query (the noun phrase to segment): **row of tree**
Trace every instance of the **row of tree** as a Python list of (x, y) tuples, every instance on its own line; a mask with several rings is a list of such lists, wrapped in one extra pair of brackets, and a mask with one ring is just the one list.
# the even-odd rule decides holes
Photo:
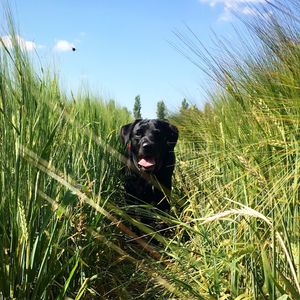
[[(168, 113), (167, 108), (163, 100), (158, 102), (157, 103), (157, 108), (156, 115), (158, 119), (166, 119), (168, 115)], [(133, 115), (135, 119), (137, 119), (142, 118), (141, 111), (141, 104), (140, 95), (135, 96), (135, 100), (133, 110)], [(180, 110), (181, 113), (190, 108), (188, 103), (186, 99), (183, 99)]]

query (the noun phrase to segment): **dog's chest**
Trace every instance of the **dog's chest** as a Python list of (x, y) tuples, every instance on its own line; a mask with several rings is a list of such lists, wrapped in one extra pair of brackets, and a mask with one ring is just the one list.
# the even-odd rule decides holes
[(128, 194), (132, 195), (132, 196), (145, 202), (152, 203), (156, 202), (161, 200), (162, 194), (160, 191), (155, 188), (153, 184), (152, 184), (147, 180), (141, 177), (136, 174), (132, 174), (126, 178), (125, 187), (126, 190)]

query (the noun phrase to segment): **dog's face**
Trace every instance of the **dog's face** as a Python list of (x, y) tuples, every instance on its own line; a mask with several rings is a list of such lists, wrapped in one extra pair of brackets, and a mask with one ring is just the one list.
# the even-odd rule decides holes
[(154, 172), (160, 170), (166, 160), (166, 157), (172, 153), (176, 144), (178, 137), (178, 131), (175, 126), (166, 121), (155, 119), (151, 120), (145, 119), (139, 119), (131, 123), (126, 125), (121, 128), (121, 138), (123, 143), (127, 148), (127, 152), (135, 165), (141, 172)]

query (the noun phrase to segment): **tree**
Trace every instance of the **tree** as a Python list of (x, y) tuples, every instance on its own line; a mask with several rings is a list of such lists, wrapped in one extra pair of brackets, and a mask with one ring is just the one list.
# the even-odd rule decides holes
[(141, 104), (140, 97), (138, 94), (135, 98), (135, 100), (133, 110), (133, 114), (135, 119), (140, 119), (141, 117)]
[(188, 109), (189, 107), (189, 105), (186, 99), (184, 98), (181, 104), (180, 112), (182, 113)]
[(164, 101), (159, 101), (157, 104), (157, 118), (160, 119), (166, 119), (166, 107), (164, 103)]

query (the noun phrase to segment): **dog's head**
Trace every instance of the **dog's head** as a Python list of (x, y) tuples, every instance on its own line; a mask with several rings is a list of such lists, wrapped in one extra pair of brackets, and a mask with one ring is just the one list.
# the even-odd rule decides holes
[(122, 143), (127, 147), (127, 152), (135, 165), (140, 171), (147, 172), (154, 172), (159, 170), (170, 155), (174, 155), (173, 152), (175, 146), (178, 138), (178, 131), (176, 127), (168, 122), (163, 120), (155, 119), (150, 120), (146, 119), (137, 119), (132, 123), (125, 125), (121, 128), (121, 137)]

